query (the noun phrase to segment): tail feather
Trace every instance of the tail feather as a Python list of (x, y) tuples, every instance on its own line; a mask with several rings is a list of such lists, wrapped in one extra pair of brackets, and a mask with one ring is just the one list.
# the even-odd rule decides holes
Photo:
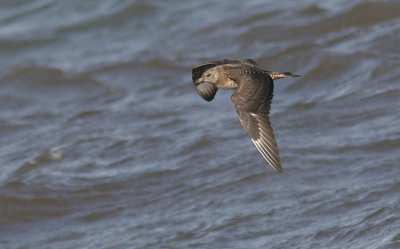
[(268, 72), (268, 73), (273, 80), (278, 79), (284, 78), (287, 77), (300, 77), (300, 75), (295, 75), (289, 72), (285, 72), (281, 73), (277, 72)]

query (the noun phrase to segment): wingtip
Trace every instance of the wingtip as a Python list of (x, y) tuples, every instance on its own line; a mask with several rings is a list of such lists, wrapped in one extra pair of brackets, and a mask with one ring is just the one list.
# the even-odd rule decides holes
[(282, 169), (281, 165), (273, 165), (269, 164), (273, 169), (279, 173), (283, 173), (283, 169)]

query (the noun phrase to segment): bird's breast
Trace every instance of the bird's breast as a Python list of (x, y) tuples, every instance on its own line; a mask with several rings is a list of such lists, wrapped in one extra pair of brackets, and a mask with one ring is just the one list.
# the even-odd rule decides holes
[(220, 82), (216, 85), (218, 88), (227, 89), (235, 89), (239, 86), (238, 85), (233, 79), (229, 78), (226, 79), (221, 82)]

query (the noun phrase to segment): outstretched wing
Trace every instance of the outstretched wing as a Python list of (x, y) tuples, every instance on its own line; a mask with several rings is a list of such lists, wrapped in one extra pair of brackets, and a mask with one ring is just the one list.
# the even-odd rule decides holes
[(192, 80), (195, 86), (197, 91), (202, 98), (207, 101), (211, 101), (215, 96), (218, 89), (217, 87), (216, 87), (212, 84), (205, 82), (201, 84), (196, 85), (196, 81), (202, 76), (204, 72), (213, 67), (214, 67), (225, 64), (243, 64), (254, 67), (258, 67), (258, 65), (254, 60), (250, 59), (224, 59), (222, 60), (214, 61), (201, 64), (197, 65), (196, 66), (192, 68)]
[(250, 75), (243, 77), (239, 83), (239, 86), (231, 97), (232, 102), (239, 116), (240, 122), (261, 154), (272, 167), (281, 173), (282, 170), (278, 148), (269, 117), (271, 102), (273, 95), (273, 81), (268, 74), (257, 70)]

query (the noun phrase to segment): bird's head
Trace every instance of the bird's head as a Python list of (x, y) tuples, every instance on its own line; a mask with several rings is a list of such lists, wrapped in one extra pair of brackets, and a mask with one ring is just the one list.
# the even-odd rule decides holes
[(195, 85), (199, 85), (203, 83), (213, 84), (214, 85), (218, 88), (227, 89), (233, 89), (237, 87), (236, 83), (232, 78), (227, 69), (225, 65), (221, 65), (209, 69), (205, 71), (202, 75), (195, 83)]

